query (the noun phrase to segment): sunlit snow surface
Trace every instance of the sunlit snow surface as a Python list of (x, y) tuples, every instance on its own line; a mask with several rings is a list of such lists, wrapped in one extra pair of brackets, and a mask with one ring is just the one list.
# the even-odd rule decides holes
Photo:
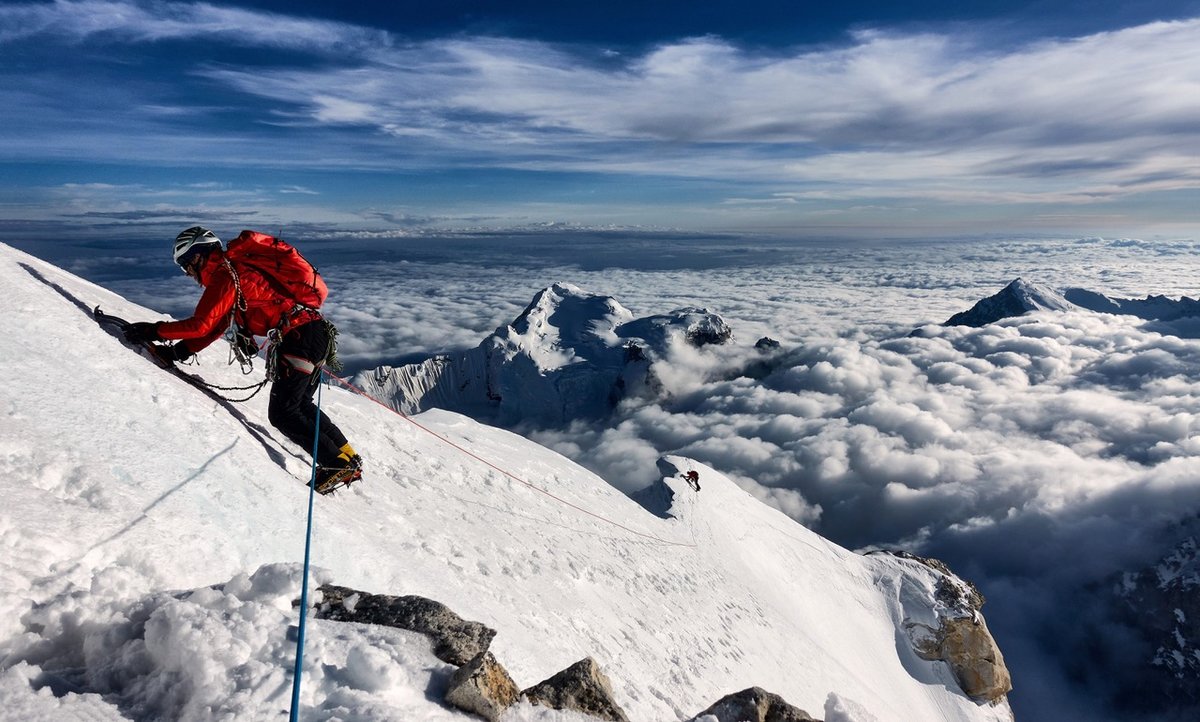
[[(1006, 708), (976, 705), (960, 694), (944, 664), (920, 662), (896, 635), (913, 595), (892, 563), (849, 553), (762, 504), (715, 471), (680, 458), (675, 464), (701, 472), (701, 494), (675, 478), (669, 518), (654, 516), (593, 474), (518, 436), (437, 410), (418, 417), (423, 429), (346, 390), (325, 389), (322, 404), (369, 460), (369, 480), (335, 498), (317, 498), (315, 555), (320, 577), (373, 592), (426, 595), (500, 631), (492, 649), (522, 686), (532, 685), (587, 655), (600, 660), (632, 720), (688, 718), (724, 694), (758, 684), (817, 714), (843, 720), (1004, 720)], [(0, 470), (6, 507), (0, 523), (2, 606), (0, 610), (0, 700), (6, 715), (29, 719), (265, 719), (286, 710), (290, 694), (290, 639), (303, 545), (306, 460), (266, 428), (265, 396), (235, 408), (210, 398), (137, 356), (92, 321), (90, 306), (135, 319), (154, 316), (114, 295), (9, 249), (0, 249), (3, 402)], [(306, 719), (467, 719), (437, 702), (451, 669), (434, 659), (423, 640), (408, 633), (313, 620), (309, 630), (302, 702)], [(219, 347), (202, 355), (199, 371), (218, 384), (245, 383)], [(573, 719), (525, 705), (512, 712), (513, 720)], [(447, 443), (459, 444), (557, 498), (482, 464)]]

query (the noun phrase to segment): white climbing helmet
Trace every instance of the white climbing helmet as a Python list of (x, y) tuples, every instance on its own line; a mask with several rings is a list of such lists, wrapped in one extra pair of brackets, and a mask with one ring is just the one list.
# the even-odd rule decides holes
[(221, 241), (213, 232), (200, 226), (194, 226), (183, 231), (176, 237), (173, 256), (176, 263), (185, 269), (197, 253), (210, 251), (221, 248)]

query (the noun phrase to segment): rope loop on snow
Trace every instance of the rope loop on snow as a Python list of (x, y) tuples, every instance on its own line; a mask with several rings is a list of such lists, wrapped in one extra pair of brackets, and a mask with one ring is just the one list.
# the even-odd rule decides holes
[(424, 426), (406, 414), (380, 401), (340, 376), (324, 370), (325, 374), (349, 390), (372, 401), (398, 416), (433, 437), (505, 476), (527, 487), (579, 512), (634, 535), (645, 538), (662, 545), (690, 548), (696, 548), (696, 544), (667, 540), (651, 534), (633, 529), (613, 520), (584, 508), (526, 480)]

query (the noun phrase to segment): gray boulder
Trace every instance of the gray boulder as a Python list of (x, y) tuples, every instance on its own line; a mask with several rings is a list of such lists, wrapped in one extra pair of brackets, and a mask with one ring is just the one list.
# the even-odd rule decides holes
[(487, 650), (496, 632), (481, 623), (464, 620), (441, 603), (414, 595), (402, 596), (376, 595), (328, 584), (318, 588), (325, 596), (315, 612), (318, 619), (383, 625), (418, 632), (430, 638), (434, 655), (444, 662), (457, 666), (465, 665)]
[(570, 710), (611, 722), (629, 722), (627, 716), (614, 700), (610, 682), (593, 659), (586, 658), (557, 674), (521, 693), (529, 702), (559, 710)]
[(801, 709), (791, 705), (777, 695), (758, 687), (753, 687), (748, 689), (726, 696), (692, 719), (692, 722), (709, 722), (708, 718), (715, 718), (716, 722), (820, 722)]
[(520, 691), (507, 672), (496, 660), (490, 652), (483, 652), (455, 672), (450, 681), (445, 697), (448, 703), (462, 710), (476, 714), (492, 722), (496, 722), (504, 711), (518, 700)]

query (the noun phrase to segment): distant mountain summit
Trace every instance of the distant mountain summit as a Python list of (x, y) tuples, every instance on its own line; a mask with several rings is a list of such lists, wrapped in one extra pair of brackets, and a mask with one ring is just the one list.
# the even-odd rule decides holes
[(946, 321), (943, 325), (962, 325), (976, 327), (981, 327), (1005, 318), (1019, 316), (1032, 311), (1051, 310), (1067, 310), (1073, 308), (1073, 304), (1060, 294), (1046, 287), (1017, 278), (998, 293), (978, 302), (969, 310), (956, 314)]
[(399, 367), (384, 366), (357, 374), (355, 383), (403, 413), (414, 413), (433, 408), (451, 409), (479, 418), (497, 417), (500, 421), (525, 420), (548, 424), (605, 416), (625, 396), (655, 393), (659, 386), (652, 364), (666, 355), (673, 344), (696, 346), (727, 343), (733, 332), (721, 316), (706, 309), (689, 307), (638, 319), (612, 297), (589, 293), (569, 283), (556, 283), (538, 292), (524, 311), (513, 322), (497, 329), (475, 348)]
[(1185, 317), (1200, 316), (1200, 300), (1187, 297), (1174, 299), (1161, 295), (1149, 295), (1143, 299), (1112, 298), (1101, 293), (1081, 288), (1068, 288), (1061, 293), (1041, 285), (1017, 278), (996, 294), (981, 300), (968, 310), (954, 315), (942, 324), (946, 326), (958, 325), (980, 327), (1006, 318), (1019, 316), (1034, 311), (1058, 311), (1083, 310), (1120, 315), (1131, 315), (1148, 320), (1170, 321)]

